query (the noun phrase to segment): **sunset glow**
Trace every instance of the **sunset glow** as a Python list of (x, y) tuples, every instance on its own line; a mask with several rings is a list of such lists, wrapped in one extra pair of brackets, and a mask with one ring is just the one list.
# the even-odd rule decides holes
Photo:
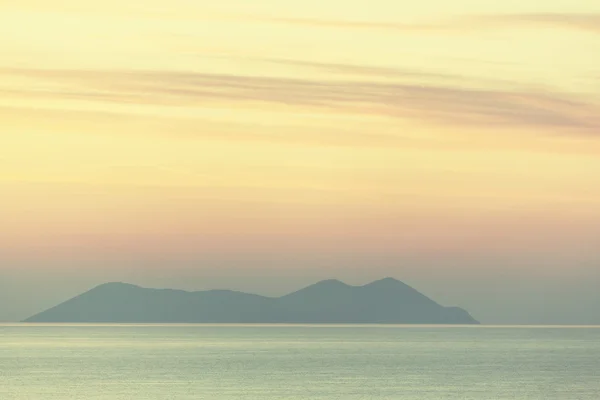
[(276, 256), (311, 253), (336, 257), (341, 255), (440, 256), (514, 257), (531, 261), (528, 273), (546, 270), (533, 260), (542, 251), (550, 258), (587, 260), (600, 234), (600, 2), (594, 0), (513, 1), (427, 0), (410, 4), (385, 0), (349, 3), (337, 1), (224, 1), (213, 3), (183, 0), (105, 1), (100, 2), (23, 0), (0, 4), (0, 251), (7, 260), (25, 262), (39, 269), (69, 257), (92, 260), (157, 257), (174, 262), (182, 257), (217, 257), (221, 254), (269, 254)]

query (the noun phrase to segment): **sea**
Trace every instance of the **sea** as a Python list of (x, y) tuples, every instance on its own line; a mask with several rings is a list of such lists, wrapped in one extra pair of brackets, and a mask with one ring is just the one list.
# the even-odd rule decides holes
[(600, 400), (600, 327), (475, 326), (283, 325), (46, 325), (0, 324), (0, 400), (80, 400), (257, 399), (334, 399), (347, 400), (370, 399), (525, 399)]

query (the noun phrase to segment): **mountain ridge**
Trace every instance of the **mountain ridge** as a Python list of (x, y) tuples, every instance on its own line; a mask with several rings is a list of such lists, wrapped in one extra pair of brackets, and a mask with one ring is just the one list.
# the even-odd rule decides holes
[(353, 286), (335, 279), (324, 280), (280, 297), (270, 297), (225, 289), (218, 289), (199, 291), (147, 288), (123, 282), (110, 282), (99, 285), (54, 307), (28, 318), (23, 322), (50, 323), (257, 323), (345, 323), (416, 324), (479, 324), (465, 309), (457, 307), (444, 307), (405, 283), (389, 277), (358, 286)]

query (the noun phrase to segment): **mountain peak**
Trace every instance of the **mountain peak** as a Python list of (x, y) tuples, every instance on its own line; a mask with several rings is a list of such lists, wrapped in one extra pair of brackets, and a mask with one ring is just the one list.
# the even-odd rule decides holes
[(402, 282), (392, 277), (387, 277), (382, 279), (374, 281), (373, 283), (402, 283)]
[(117, 281), (113, 281), (111, 282), (107, 282), (103, 284), (99, 285), (100, 286), (129, 286), (127, 287), (133, 286), (137, 286), (129, 283)]
[(407, 285), (402, 282), (394, 278), (391, 277), (387, 277), (382, 279), (374, 281), (368, 284), (364, 285), (366, 287), (390, 287), (405, 286)]
[(105, 289), (127, 289), (142, 288), (140, 287), (132, 284), (121, 282), (109, 282), (99, 285), (92, 289), (92, 290)]
[(335, 279), (326, 279), (328, 280), (324, 280), (317, 283), (317, 285), (321, 285), (338, 286), (348, 287), (349, 285), (339, 280)]

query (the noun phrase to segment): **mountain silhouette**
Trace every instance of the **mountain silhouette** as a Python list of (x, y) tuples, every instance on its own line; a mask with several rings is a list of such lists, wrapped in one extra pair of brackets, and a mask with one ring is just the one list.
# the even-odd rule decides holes
[(325, 280), (290, 294), (277, 298), (268, 297), (227, 290), (212, 290), (195, 292), (167, 289), (150, 289), (124, 283), (106, 283), (26, 320), (24, 322), (49, 323), (353, 323), (408, 324), (478, 324), (466, 311), (457, 307), (444, 307), (404, 283), (392, 278), (387, 278), (361, 286), (351, 286), (337, 280)]

